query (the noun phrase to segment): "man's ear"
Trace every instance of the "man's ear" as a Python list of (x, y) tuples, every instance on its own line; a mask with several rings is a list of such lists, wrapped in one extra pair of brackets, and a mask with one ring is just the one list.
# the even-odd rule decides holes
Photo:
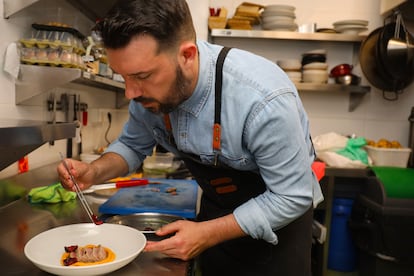
[(189, 66), (191, 67), (197, 60), (197, 47), (195, 43), (191, 42), (187, 41), (189, 42), (183, 42), (180, 47), (179, 49), (178, 56), (178, 60), (181, 65), (181, 66), (185, 67)]

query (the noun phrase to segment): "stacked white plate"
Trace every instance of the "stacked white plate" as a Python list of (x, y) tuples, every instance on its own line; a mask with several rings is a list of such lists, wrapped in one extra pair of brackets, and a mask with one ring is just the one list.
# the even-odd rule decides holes
[(341, 33), (348, 34), (357, 35), (360, 33), (368, 30), (367, 25), (368, 27), (368, 21), (366, 20), (343, 20), (332, 23), (336, 32)]
[(292, 31), (297, 31), (298, 26), (295, 22), (296, 15), (295, 14), (295, 7), (288, 5), (267, 5), (263, 10), (261, 14), (261, 24), (263, 29), (266, 30)]

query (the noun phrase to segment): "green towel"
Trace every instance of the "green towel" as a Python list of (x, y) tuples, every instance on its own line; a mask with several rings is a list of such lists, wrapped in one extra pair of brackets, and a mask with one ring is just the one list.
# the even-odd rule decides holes
[(28, 195), (28, 199), (30, 203), (53, 203), (66, 202), (72, 200), (76, 198), (76, 193), (65, 189), (62, 186), (60, 182), (51, 185), (38, 187), (31, 189)]
[(346, 147), (336, 152), (337, 153), (348, 158), (349, 159), (354, 160), (358, 160), (367, 165), (368, 165), (368, 155), (366, 151), (362, 148), (368, 143), (366, 143), (366, 139), (362, 137), (358, 137), (356, 138), (350, 138), (347, 143)]

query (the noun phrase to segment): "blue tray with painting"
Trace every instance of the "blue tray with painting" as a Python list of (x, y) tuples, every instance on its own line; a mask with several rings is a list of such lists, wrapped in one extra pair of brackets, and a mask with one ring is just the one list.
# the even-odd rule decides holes
[(104, 203), (99, 208), (100, 214), (110, 214), (125, 215), (137, 213), (152, 212), (175, 215), (191, 219), (195, 218), (196, 212), (198, 186), (196, 180), (170, 179), (160, 179), (148, 179), (152, 182), (157, 182), (160, 184), (153, 184), (151, 183), (147, 185), (120, 189)]

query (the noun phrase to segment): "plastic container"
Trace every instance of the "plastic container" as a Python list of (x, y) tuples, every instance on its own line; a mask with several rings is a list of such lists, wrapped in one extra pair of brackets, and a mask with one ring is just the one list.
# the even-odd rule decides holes
[(411, 150), (410, 148), (381, 148), (369, 146), (366, 146), (367, 153), (371, 157), (374, 166), (381, 166), (398, 167), (407, 168), (408, 160), (410, 156)]
[(161, 153), (157, 152), (157, 153), (151, 156), (147, 156), (143, 163), (143, 170), (146, 175), (161, 175), (175, 171), (179, 166), (179, 162), (174, 161), (174, 155), (171, 153)]
[(348, 223), (351, 214), (354, 201), (353, 199), (341, 198), (335, 198), (333, 202), (329, 244), (328, 263), (328, 269), (344, 272), (351, 272), (357, 270), (357, 250), (352, 238)]

